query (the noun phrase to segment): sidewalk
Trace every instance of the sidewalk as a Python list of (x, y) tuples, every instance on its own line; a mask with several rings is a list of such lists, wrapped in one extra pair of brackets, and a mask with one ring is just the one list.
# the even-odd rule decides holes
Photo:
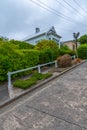
[(29, 93), (20, 99), (19, 99), (0, 110), (0, 130), (87, 130), (87, 62), (83, 64), (74, 69), (75, 70), (70, 71), (51, 81), (46, 84), (40, 89), (39, 88), (31, 93)]

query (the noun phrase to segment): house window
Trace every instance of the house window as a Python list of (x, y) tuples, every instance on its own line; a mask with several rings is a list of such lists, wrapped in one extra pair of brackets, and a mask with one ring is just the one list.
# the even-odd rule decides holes
[(54, 38), (52, 39), (57, 42), (58, 44), (59, 42), (59, 40)]
[(48, 39), (51, 40), (51, 38)]

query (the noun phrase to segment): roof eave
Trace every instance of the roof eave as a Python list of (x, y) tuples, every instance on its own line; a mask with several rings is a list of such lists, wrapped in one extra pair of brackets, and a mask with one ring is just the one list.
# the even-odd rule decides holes
[(61, 36), (56, 33), (50, 32), (52, 33), (47, 33), (49, 34), (57, 36), (59, 38), (63, 38)]
[(40, 34), (39, 34), (30, 38), (25, 39), (24, 41), (32, 40), (33, 39), (37, 37), (41, 36), (45, 34), (45, 32)]

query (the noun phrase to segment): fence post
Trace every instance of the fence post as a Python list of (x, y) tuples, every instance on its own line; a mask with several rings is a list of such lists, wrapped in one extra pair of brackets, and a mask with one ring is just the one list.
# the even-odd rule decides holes
[(38, 73), (41, 73), (40, 65), (38, 65)]
[(76, 58), (74, 54), (74, 57), (73, 55), (74, 59)]
[(58, 67), (57, 60), (55, 62), (55, 68), (57, 68)]
[(11, 76), (10, 72), (7, 73), (8, 77), (8, 89), (9, 97), (12, 98), (14, 97), (14, 94), (12, 88), (11, 80)]
[(7, 73), (8, 77), (8, 88), (12, 88), (11, 81), (11, 76), (10, 72)]

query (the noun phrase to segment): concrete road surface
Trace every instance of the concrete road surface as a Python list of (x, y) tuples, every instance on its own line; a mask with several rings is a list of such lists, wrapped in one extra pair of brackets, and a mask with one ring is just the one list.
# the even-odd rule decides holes
[(42, 89), (35, 90), (35, 91), (29, 94), (28, 94), (20, 99), (19, 99), (0, 110), (0, 130), (87, 130), (87, 62), (75, 69), (50, 82), (42, 87)]

